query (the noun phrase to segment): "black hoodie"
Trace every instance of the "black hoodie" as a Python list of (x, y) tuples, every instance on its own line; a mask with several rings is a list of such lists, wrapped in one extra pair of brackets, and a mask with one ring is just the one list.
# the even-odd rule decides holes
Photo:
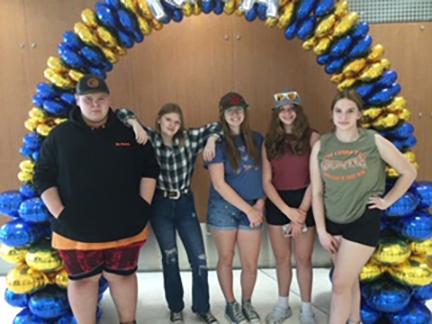
[(107, 123), (103, 127), (95, 129), (87, 125), (83, 120), (80, 109), (76, 106), (71, 113), (70, 120), (56, 127), (44, 142), (36, 166), (33, 180), (36, 189), (40, 194), (52, 187), (57, 187), (65, 208), (53, 225), (53, 230), (62, 236), (77, 241), (89, 243), (109, 242), (135, 236), (143, 230), (151, 215), (151, 209), (148, 203), (140, 196), (139, 191), (141, 178), (158, 178), (159, 169), (153, 148), (149, 142), (144, 146), (136, 143), (133, 131), (118, 120), (113, 112), (109, 110)]

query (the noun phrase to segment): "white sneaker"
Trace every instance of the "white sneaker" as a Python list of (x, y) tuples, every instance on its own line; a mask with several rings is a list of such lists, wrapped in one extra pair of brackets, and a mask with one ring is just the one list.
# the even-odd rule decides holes
[(313, 312), (301, 312), (300, 315), (300, 323), (305, 324), (316, 324), (315, 316)]
[(276, 306), (273, 309), (266, 317), (266, 323), (269, 324), (280, 324), (282, 323), (292, 315), (292, 312), (290, 306), (286, 309), (280, 308)]

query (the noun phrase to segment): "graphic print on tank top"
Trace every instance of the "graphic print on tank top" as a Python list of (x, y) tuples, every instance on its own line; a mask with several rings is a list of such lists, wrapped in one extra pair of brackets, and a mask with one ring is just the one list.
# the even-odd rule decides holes
[(361, 151), (355, 150), (342, 150), (331, 153), (324, 156), (321, 165), (323, 172), (323, 176), (328, 179), (336, 181), (353, 181), (357, 179), (361, 178), (365, 176), (367, 172), (367, 157), (365, 153)]

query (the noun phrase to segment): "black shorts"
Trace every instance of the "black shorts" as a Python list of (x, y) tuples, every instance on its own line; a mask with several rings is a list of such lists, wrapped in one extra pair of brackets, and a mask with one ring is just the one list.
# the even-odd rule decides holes
[[(290, 223), (290, 219), (281, 211), (267, 198), (265, 204), (267, 224), (274, 225), (281, 226)], [(301, 204), (305, 193), (307, 188), (295, 190), (285, 190), (287, 191), (278, 190), (278, 193), (284, 202), (290, 207), (294, 208), (298, 208)], [(307, 213), (306, 222), (306, 227), (315, 227), (315, 222), (312, 211), (312, 208), (310, 208)]]
[(341, 224), (333, 222), (326, 218), (326, 228), (328, 233), (335, 236), (341, 236), (345, 239), (351, 241), (367, 246), (376, 247), (377, 244), (380, 237), (380, 233), (381, 217), (382, 211), (378, 209), (368, 209), (367, 207), (363, 214), (360, 218), (351, 223), (345, 224)]

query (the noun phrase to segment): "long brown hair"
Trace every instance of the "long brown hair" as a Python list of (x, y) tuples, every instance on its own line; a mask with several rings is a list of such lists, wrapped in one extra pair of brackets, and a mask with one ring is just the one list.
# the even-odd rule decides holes
[[(231, 131), (228, 124), (225, 119), (224, 110), (220, 110), (219, 123), (223, 131), (224, 137), (224, 148), (234, 170), (238, 170), (240, 166), (240, 162), (241, 158), (240, 153), (235, 141), (235, 135)], [(253, 159), (255, 164), (255, 167), (259, 167), (261, 163), (261, 158), (260, 149), (255, 140), (253, 136), (253, 131), (251, 130), (249, 125), (247, 107), (244, 111), (244, 119), (240, 127), (240, 133), (243, 138), (245, 142), (246, 148), (248, 152)]]
[(310, 149), (310, 130), (309, 123), (302, 106), (297, 105), (293, 105), (296, 116), (292, 126), (292, 133), (289, 141), (286, 140), (286, 135), (284, 127), (279, 117), (280, 110), (276, 108), (273, 108), (272, 116), (268, 133), (266, 134), (265, 141), (266, 152), (269, 160), (275, 159), (281, 156), (288, 151), (293, 153), (295, 155), (302, 155)]
[(179, 140), (179, 144), (181, 147), (184, 146), (184, 133), (185, 127), (184, 118), (182, 110), (180, 106), (174, 103), (167, 103), (159, 110), (155, 124), (155, 128), (157, 133), (161, 136), (161, 129), (159, 121), (164, 115), (172, 113), (176, 113), (179, 115), (180, 119), (180, 127), (176, 134), (174, 134), (174, 139), (178, 139)]
[[(342, 99), (346, 99), (351, 101), (355, 103), (359, 111), (362, 112), (364, 103), (361, 97), (354, 88), (349, 90), (345, 90), (341, 92), (338, 92), (333, 99), (331, 105), (331, 111), (333, 112), (335, 106), (338, 101)], [(361, 119), (357, 120), (357, 127), (361, 127)]]

